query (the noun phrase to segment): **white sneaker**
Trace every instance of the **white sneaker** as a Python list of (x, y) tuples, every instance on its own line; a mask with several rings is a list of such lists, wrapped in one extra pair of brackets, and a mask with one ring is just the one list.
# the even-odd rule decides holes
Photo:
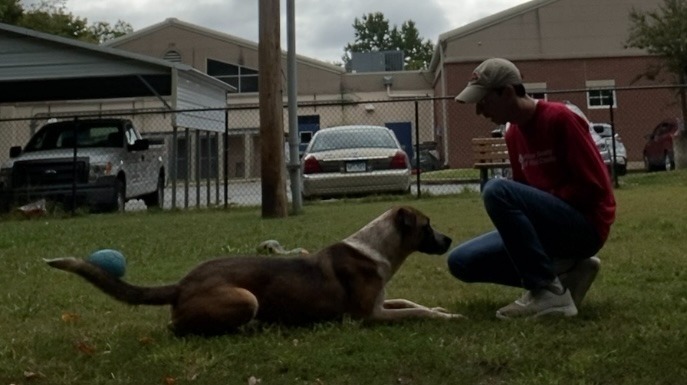
[(595, 256), (579, 261), (564, 271), (559, 274), (559, 278), (564, 287), (568, 288), (571, 293), (572, 298), (576, 306), (579, 307), (583, 300), (591, 285), (595, 279), (600, 269), (600, 259)]
[(529, 290), (520, 298), (512, 303), (496, 311), (496, 317), (500, 319), (525, 318), (534, 318), (546, 315), (560, 315), (568, 317), (577, 315), (577, 309), (573, 300), (569, 289), (567, 289), (560, 295), (546, 289), (541, 289), (535, 292)]

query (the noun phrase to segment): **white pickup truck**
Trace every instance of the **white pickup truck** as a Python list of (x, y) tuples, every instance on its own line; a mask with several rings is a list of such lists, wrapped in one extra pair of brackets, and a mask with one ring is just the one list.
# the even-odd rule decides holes
[(40, 128), (31, 138), (24, 148), (17, 146), (10, 148), (10, 159), (0, 167), (0, 209), (6, 211), (15, 206), (43, 198), (61, 203), (69, 207), (84, 204), (95, 210), (110, 211), (123, 211), (126, 200), (142, 198), (148, 207), (159, 207), (163, 204), (165, 183), (164, 152), (162, 146), (151, 146), (149, 140), (143, 138), (129, 119), (102, 119), (68, 120), (48, 123)]

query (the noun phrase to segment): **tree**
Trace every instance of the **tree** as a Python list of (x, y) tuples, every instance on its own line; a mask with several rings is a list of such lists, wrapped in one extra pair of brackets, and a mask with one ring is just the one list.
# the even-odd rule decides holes
[(350, 62), (352, 52), (368, 52), (398, 50), (403, 51), (405, 59), (404, 69), (411, 70), (426, 68), (431, 60), (434, 48), (433, 44), (429, 39), (423, 40), (419, 33), (414, 22), (410, 20), (404, 22), (400, 29), (394, 25), (391, 29), (389, 22), (381, 12), (365, 14), (360, 18), (355, 18), (353, 25), (355, 39), (353, 43), (348, 43), (344, 48), (345, 53), (342, 59), (346, 64)]
[(113, 27), (107, 22), (97, 22), (88, 27), (88, 31), (95, 39), (99, 43), (101, 43), (133, 32), (133, 29), (131, 25), (121, 20), (118, 20)]
[(20, 3), (20, 0), (0, 0), (0, 22), (15, 25), (20, 19), (23, 13), (23, 8)]
[[(683, 120), (683, 122), (687, 122), (687, 94), (684, 87), (687, 79), (687, 3), (683, 0), (663, 0), (663, 4), (659, 5), (657, 10), (643, 12), (633, 8), (630, 12), (630, 30), (627, 45), (634, 48), (645, 49), (648, 53), (656, 55), (661, 59), (659, 67), (651, 69), (644, 75), (650, 78), (660, 71), (664, 70), (675, 75), (677, 82), (681, 85), (678, 94)], [(683, 132), (674, 143), (674, 150), (676, 167), (687, 168), (687, 133)]]
[(89, 33), (87, 27), (87, 19), (78, 17), (67, 11), (66, 7), (62, 1), (53, 1), (43, 0), (39, 3), (31, 5), (29, 9), (25, 10), (18, 24), (22, 27), (64, 37), (94, 42), (93, 37)]
[(131, 25), (120, 20), (113, 26), (106, 22), (98, 22), (89, 26), (87, 19), (76, 16), (67, 10), (64, 0), (43, 0), (39, 3), (32, 4), (27, 10), (22, 7), (19, 0), (0, 0), (0, 22), (6, 23), (55, 35), (95, 43), (101, 43), (107, 40), (133, 32)]
[(391, 37), (392, 43), (395, 48), (404, 52), (406, 69), (422, 69), (427, 68), (431, 60), (434, 50), (434, 44), (428, 39), (423, 41), (414, 23), (411, 19), (402, 24), (400, 32), (397, 31), (395, 27), (391, 32)]

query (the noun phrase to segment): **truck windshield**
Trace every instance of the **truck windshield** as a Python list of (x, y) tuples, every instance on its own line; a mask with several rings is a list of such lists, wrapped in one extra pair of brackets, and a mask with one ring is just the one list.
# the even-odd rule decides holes
[(74, 121), (51, 123), (44, 126), (31, 138), (24, 151), (28, 152), (67, 148), (74, 148), (75, 145), (80, 148), (95, 147), (123, 147), (124, 143), (124, 137), (123, 133), (118, 125), (106, 122), (79, 122), (78, 127), (75, 134), (75, 126)]

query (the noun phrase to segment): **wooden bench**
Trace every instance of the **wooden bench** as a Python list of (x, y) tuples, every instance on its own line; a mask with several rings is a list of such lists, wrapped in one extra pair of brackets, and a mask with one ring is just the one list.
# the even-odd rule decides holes
[(474, 167), (480, 171), (480, 192), (489, 178), (489, 170), (502, 169), (508, 169), (510, 165), (506, 143), (504, 138), (500, 137), (494, 138), (473, 138), (472, 142), (474, 163)]

